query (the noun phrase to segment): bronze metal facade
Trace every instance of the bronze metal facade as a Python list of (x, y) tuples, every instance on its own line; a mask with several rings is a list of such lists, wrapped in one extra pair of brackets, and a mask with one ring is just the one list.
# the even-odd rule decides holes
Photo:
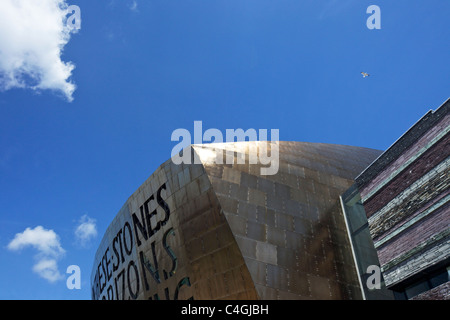
[[(279, 149), (278, 172), (273, 175), (261, 175), (261, 164), (250, 164), (249, 155), (267, 142), (238, 142), (221, 144), (193, 145), (191, 151), (200, 160), (199, 164), (176, 164), (170, 159), (160, 166), (127, 201), (109, 226), (96, 254), (91, 277), (92, 299), (339, 299), (362, 299), (361, 292), (338, 196), (354, 183), (353, 179), (382, 152), (370, 149), (338, 145), (292, 142), (280, 142), (268, 144)], [(231, 164), (217, 164), (210, 155), (220, 149), (231, 153), (235, 161)], [(247, 160), (240, 165), (238, 159)]]

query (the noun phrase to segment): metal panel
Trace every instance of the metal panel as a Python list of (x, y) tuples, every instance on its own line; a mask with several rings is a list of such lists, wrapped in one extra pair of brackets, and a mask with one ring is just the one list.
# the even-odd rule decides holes
[[(203, 151), (218, 145), (192, 146), (202, 163), (174, 165), (171, 160), (166, 161), (129, 199), (108, 228), (95, 257), (91, 281), (94, 299), (360, 299), (361, 295), (343, 218), (338, 205), (338, 195), (353, 183), (353, 178), (377, 156), (379, 152), (369, 149), (343, 146), (290, 142), (279, 142), (279, 169), (276, 175), (261, 175), (262, 164), (249, 164), (249, 150), (256, 150), (259, 142), (221, 143), (220, 148), (234, 152), (234, 164), (217, 164), (204, 157)], [(246, 164), (237, 164), (237, 157), (244, 155)]]

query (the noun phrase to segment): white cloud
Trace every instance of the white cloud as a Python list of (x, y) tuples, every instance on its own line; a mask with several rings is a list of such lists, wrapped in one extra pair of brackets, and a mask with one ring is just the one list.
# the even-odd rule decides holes
[(77, 87), (69, 80), (75, 67), (73, 63), (61, 61), (61, 55), (64, 47), (70, 39), (71, 32), (77, 30), (69, 27), (66, 23), (68, 13), (66, 0), (0, 0), (0, 90), (6, 90), (14, 88), (28, 88), (38, 92), (42, 90), (51, 90), (62, 93), (69, 101), (73, 101), (73, 93)]
[(75, 236), (77, 240), (82, 246), (86, 246), (89, 242), (91, 240), (97, 236), (96, 220), (89, 217), (87, 215), (83, 215), (80, 219), (78, 224), (75, 230)]
[(45, 259), (40, 259), (33, 267), (33, 271), (38, 274), (45, 279), (46, 279), (51, 282), (55, 282), (64, 278), (64, 276), (60, 273), (58, 269), (57, 262), (55, 259), (47, 259), (43, 258)]
[(7, 248), (12, 251), (19, 251), (24, 248), (28, 247), (32, 247), (38, 251), (38, 253), (35, 257), (37, 261), (33, 267), (33, 271), (43, 278), (51, 282), (63, 279), (64, 275), (59, 272), (57, 264), (57, 260), (63, 256), (65, 252), (60, 243), (59, 236), (52, 230), (45, 229), (41, 226), (38, 226), (33, 229), (27, 228), (21, 233), (17, 233), (12, 241), (8, 244)]

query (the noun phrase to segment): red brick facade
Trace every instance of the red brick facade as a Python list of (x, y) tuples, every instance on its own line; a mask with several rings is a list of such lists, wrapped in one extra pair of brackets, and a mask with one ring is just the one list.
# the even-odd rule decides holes
[(412, 298), (411, 300), (450, 300), (450, 282), (448, 282), (443, 284), (428, 291), (422, 293)]
[[(370, 233), (374, 242), (387, 288), (406, 288), (414, 281), (419, 281), (431, 269), (446, 267), (450, 258), (450, 165), (450, 99), (435, 111), (430, 112), (421, 119), (386, 151), (356, 179), (364, 208), (368, 220)], [(418, 295), (415, 299), (450, 299), (449, 282)]]

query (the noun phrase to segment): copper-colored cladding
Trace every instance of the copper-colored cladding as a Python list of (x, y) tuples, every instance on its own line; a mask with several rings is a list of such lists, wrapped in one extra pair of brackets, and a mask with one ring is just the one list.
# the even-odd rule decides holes
[[(291, 142), (279, 142), (278, 172), (273, 175), (261, 175), (260, 168), (270, 165), (249, 164), (249, 151), (266, 142), (239, 142), (222, 144), (196, 145), (191, 147), (202, 164), (175, 164), (169, 159), (131, 196), (108, 228), (96, 255), (91, 280), (93, 298), (100, 299), (295, 299), (361, 299), (361, 293), (338, 197), (353, 183), (353, 179), (381, 153), (370, 149), (338, 145)], [(213, 148), (230, 150), (235, 157), (233, 164), (218, 164), (211, 156)], [(245, 164), (236, 164), (239, 156), (246, 159)]]

